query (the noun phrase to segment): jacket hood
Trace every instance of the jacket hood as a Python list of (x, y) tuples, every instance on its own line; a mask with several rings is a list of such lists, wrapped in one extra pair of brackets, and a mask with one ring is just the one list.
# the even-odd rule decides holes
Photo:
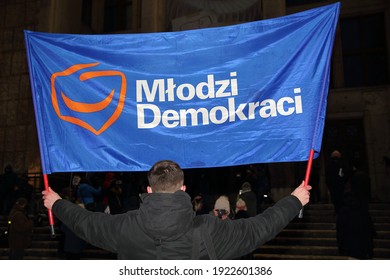
[(186, 193), (182, 191), (178, 191), (174, 193), (157, 193), (145, 194), (141, 195), (142, 203), (139, 210), (142, 222), (141, 224), (146, 234), (154, 239), (165, 240), (175, 240), (192, 228), (193, 219), (195, 216), (192, 205), (190, 196)]

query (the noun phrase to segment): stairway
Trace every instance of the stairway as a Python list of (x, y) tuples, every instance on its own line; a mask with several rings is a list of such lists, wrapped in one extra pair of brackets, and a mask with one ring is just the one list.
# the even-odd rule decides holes
[[(336, 234), (335, 217), (332, 204), (309, 204), (304, 209), (304, 214), (302, 219), (296, 218), (275, 238), (264, 245), (254, 252), (254, 258), (260, 260), (334, 260), (351, 259), (346, 256), (340, 256), (337, 249)], [(390, 259), (390, 204), (382, 204), (378, 203), (370, 205), (370, 210), (377, 234), (374, 240), (374, 259)], [(34, 227), (32, 247), (26, 250), (25, 259), (43, 260), (48, 259), (48, 260), (61, 259), (58, 250), (61, 232), (56, 228), (57, 237), (52, 240), (46, 220), (46, 225)], [(82, 259), (116, 259), (115, 255), (90, 245), (84, 250)], [(0, 248), (0, 259), (8, 259), (8, 248)], [(3, 229), (7, 226), (5, 218), (0, 216), (0, 228)]]
[[(56, 237), (52, 239), (48, 225), (47, 221), (48, 220), (44, 221), (42, 226), (34, 226), (32, 240), (32, 246), (25, 251), (25, 255), (24, 259), (29, 260), (54, 260), (63, 259), (58, 249), (60, 245), (61, 231), (55, 227)], [(88, 244), (84, 250), (81, 259), (95, 260), (104, 259), (116, 259), (116, 255), (101, 249)], [(8, 259), (8, 248), (0, 248), (0, 259)], [(0, 215), (0, 229), (2, 230), (6, 228), (6, 219)]]
[[(338, 250), (336, 236), (336, 219), (332, 204), (309, 204), (304, 209), (303, 219), (296, 218), (275, 238), (264, 245), (254, 252), (254, 258), (261, 260), (335, 260), (350, 259), (350, 257), (339, 255)], [(374, 225), (376, 232), (376, 236), (374, 240), (374, 259), (390, 259), (390, 204), (383, 204), (377, 203), (375, 204), (370, 204), (369, 209)]]

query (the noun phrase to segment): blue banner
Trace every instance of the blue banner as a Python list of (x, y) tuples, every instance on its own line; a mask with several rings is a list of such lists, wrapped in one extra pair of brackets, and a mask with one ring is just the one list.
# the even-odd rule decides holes
[(224, 27), (165, 33), (98, 35), (55, 34), (25, 31), (25, 35), (43, 169), (43, 173), (83, 171), (146, 171), (158, 160), (169, 159), (177, 162), (184, 168), (229, 166), (256, 163), (299, 161), (307, 160), (311, 148), (318, 154), (321, 146), (328, 90), (331, 54), (339, 10), (338, 3), (278, 18)]

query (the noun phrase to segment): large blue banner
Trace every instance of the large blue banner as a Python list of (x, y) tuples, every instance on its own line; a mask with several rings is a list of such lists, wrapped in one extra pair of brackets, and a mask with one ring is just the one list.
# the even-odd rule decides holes
[(307, 160), (310, 150), (320, 151), (326, 110), (331, 54), (339, 10), (339, 3), (273, 19), (231, 26), (169, 33), (93, 35), (54, 34), (25, 31), (31, 82), (44, 173), (80, 171), (146, 171), (158, 160), (169, 159), (177, 162), (184, 168), (229, 166), (256, 163), (300, 161)]

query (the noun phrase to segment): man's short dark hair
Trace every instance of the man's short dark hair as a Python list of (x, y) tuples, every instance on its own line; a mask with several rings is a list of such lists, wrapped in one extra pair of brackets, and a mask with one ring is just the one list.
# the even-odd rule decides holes
[(176, 163), (172, 161), (168, 160), (163, 160), (155, 163), (149, 171), (147, 175), (150, 187), (152, 188), (153, 192), (163, 192), (172, 193), (177, 191), (183, 186), (184, 182), (184, 173), (180, 166)]

